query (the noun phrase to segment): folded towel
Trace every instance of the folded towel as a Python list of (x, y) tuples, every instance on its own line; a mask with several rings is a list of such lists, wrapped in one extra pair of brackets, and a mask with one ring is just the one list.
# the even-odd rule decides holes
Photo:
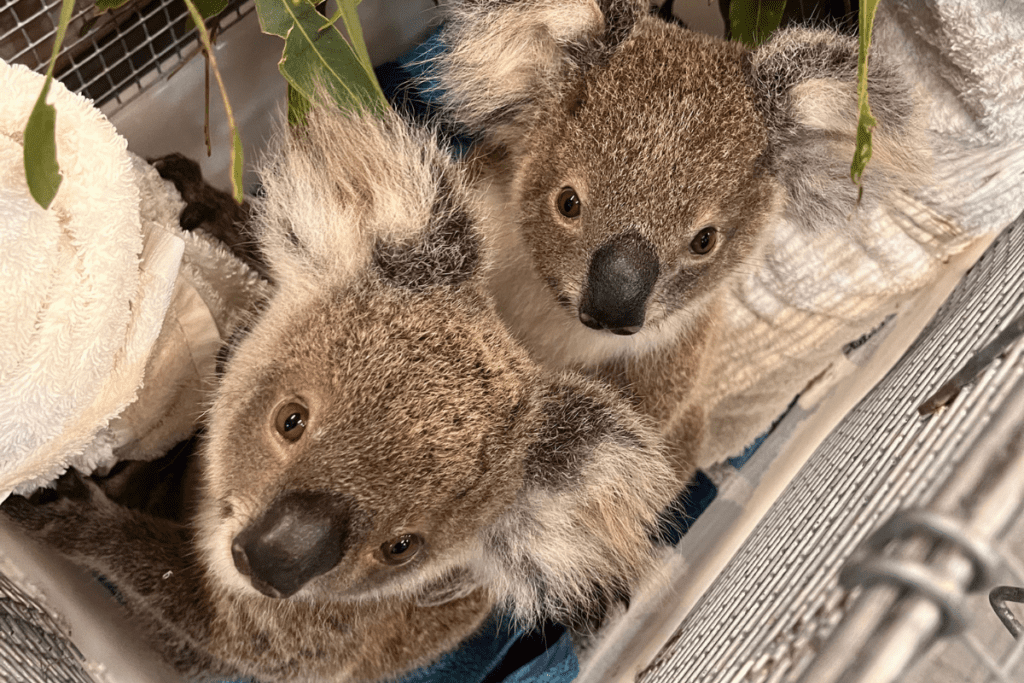
[(161, 178), (157, 171), (142, 159), (135, 157), (138, 184), (142, 197), (149, 198), (140, 205), (144, 232), (161, 234), (181, 242), (183, 246), (177, 279), (159, 336), (150, 352), (144, 374), (145, 380), (136, 400), (110, 422), (93, 443), (89, 461), (101, 465), (111, 464), (115, 459), (151, 460), (164, 456), (171, 447), (195, 431), (202, 413), (207, 407), (216, 373), (216, 358), (221, 347), (266, 294), (268, 285), (222, 242), (201, 232), (184, 232), (178, 228), (178, 217), (184, 204), (171, 182)]
[[(0, 318), (0, 501), (13, 491), (25, 492), (51, 481), (72, 464), (85, 473), (113, 461), (116, 447), (163, 435), (148, 451), (140, 448), (139, 455), (157, 457), (170, 439), (185, 437), (193, 428), (221, 339), (237, 321), (237, 314), (261, 295), (263, 284), (226, 250), (208, 240), (183, 233), (176, 223), (184, 205), (174, 189), (143, 161), (128, 152), (126, 142), (90, 101), (53, 82), (48, 100), (56, 107), (57, 157), (64, 180), (49, 210), (40, 208), (30, 196), (23, 171), (23, 130), (44, 78), (22, 66), (0, 63), (0, 209), (0, 281), (5, 301)], [(139, 405), (111, 426), (111, 421), (139, 397)], [(149, 364), (147, 387), (139, 396)]]

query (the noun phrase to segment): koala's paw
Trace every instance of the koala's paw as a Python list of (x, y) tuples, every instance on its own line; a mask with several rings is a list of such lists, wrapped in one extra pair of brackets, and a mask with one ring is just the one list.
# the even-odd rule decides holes
[(180, 154), (174, 153), (161, 157), (148, 159), (149, 163), (157, 170), (161, 177), (172, 182), (177, 190), (188, 203), (190, 196), (201, 194), (205, 186), (200, 167), (198, 163)]
[(13, 495), (0, 506), (0, 510), (6, 517), (36, 538), (52, 545), (61, 546), (73, 545), (83, 529), (96, 523), (97, 519), (108, 514), (111, 503), (93, 481), (71, 469), (59, 478), (52, 489), (40, 489), (28, 497)]
[(250, 205), (244, 201), (237, 205), (231, 195), (215, 188), (204, 181), (199, 164), (183, 155), (176, 153), (148, 160), (161, 177), (172, 182), (186, 205), (179, 217), (179, 224), (182, 229), (188, 231), (200, 230), (223, 243), (238, 257), (267, 279), (270, 275), (264, 259), (256, 244), (249, 222), (250, 216)]
[(216, 223), (219, 209), (216, 201), (210, 201), (211, 190), (203, 180), (199, 164), (183, 155), (174, 153), (149, 161), (161, 177), (172, 182), (186, 204), (179, 219), (180, 226), (185, 230), (194, 230), (208, 223)]

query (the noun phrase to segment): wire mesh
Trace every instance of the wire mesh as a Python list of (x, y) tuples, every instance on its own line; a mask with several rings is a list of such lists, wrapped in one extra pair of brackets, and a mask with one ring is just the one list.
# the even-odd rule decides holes
[[(100, 13), (93, 2), (77, 3), (56, 63), (55, 76), (71, 90), (92, 99), (98, 106), (109, 105), (108, 114), (126, 104), (151, 85), (168, 76), (182, 63), (198, 54), (197, 32), (190, 24), (187, 10), (182, 0), (129, 1), (119, 8)], [(22, 64), (38, 72), (45, 72), (52, 53), (62, 0), (5, 0), (0, 6), (0, 58), (10, 63)], [(207, 25), (223, 31), (254, 10), (253, 0), (231, 0), (225, 10)]]

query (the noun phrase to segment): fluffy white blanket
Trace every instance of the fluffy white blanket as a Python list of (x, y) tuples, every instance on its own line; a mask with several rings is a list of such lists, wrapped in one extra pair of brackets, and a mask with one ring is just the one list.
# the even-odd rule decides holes
[(202, 407), (221, 341), (264, 288), (261, 281), (219, 244), (179, 230), (178, 217), (184, 205), (174, 188), (142, 160), (128, 152), (126, 142), (92, 103), (54, 82), (48, 99), (57, 109), (57, 154), (63, 180), (50, 209), (41, 209), (30, 196), (23, 171), (23, 130), (44, 78), (24, 67), (0, 62), (0, 271), (4, 304), (0, 308), (0, 499), (48, 483), (72, 464), (86, 473), (113, 461), (115, 449), (128, 449), (131, 457), (155, 457), (192, 430)]

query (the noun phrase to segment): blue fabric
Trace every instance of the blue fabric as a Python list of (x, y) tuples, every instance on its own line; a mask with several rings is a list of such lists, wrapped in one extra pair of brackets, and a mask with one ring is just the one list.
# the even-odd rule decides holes
[(468, 150), (472, 143), (470, 138), (446, 125), (444, 117), (437, 116), (440, 110), (439, 99), (440, 87), (436, 80), (431, 77), (430, 60), (444, 49), (439, 40), (440, 31), (435, 31), (430, 37), (393, 62), (383, 64), (375, 68), (375, 74), (385, 96), (394, 108), (420, 121), (438, 121), (441, 135), (453, 147), (456, 155), (461, 156)]
[(682, 491), (673, 504), (666, 511), (666, 523), (655, 540), (668, 545), (676, 545), (689, 529), (693, 523), (715, 498), (718, 492), (717, 487), (703, 471), (697, 471), (692, 482)]
[[(418, 669), (399, 679), (394, 683), (571, 683), (579, 673), (579, 663), (568, 632), (562, 625), (550, 624), (529, 633), (511, 627), (508, 620), (492, 614), (477, 633), (468, 639), (457, 649), (444, 655), (436, 664)], [(251, 678), (221, 683), (259, 683)]]
[(563, 625), (547, 624), (544, 628), (528, 633), (512, 628), (506, 619), (492, 615), (477, 634), (466, 641), (456, 650), (445, 655), (436, 664), (417, 670), (400, 679), (398, 683), (447, 683), (457, 681), (461, 683), (568, 683), (578, 675), (578, 662), (569, 634)]
[(577, 656), (572, 644), (568, 631), (564, 631), (562, 635), (554, 645), (543, 650), (537, 657), (502, 680), (506, 683), (567, 683), (576, 679), (579, 672), (579, 665)]
[(743, 453), (737, 456), (727, 459), (727, 462), (735, 468), (740, 469), (753, 455), (760, 447), (779, 423), (790, 411), (796, 404), (799, 398), (798, 394), (790, 403), (782, 413), (775, 418), (769, 428), (744, 449)]
[(751, 444), (746, 447), (741, 455), (726, 459), (728, 463), (739, 470), (753, 455), (764, 442), (772, 431), (772, 427), (754, 440)]

